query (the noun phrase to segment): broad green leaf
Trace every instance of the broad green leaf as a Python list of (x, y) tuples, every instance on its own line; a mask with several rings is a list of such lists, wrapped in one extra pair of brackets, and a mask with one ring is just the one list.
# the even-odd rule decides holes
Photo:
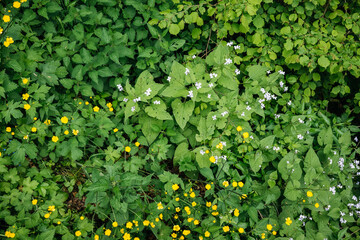
[(330, 62), (328, 58), (324, 56), (321, 56), (318, 60), (318, 64), (322, 67), (326, 68), (327, 67), (330, 65)]
[(195, 104), (193, 101), (188, 101), (184, 103), (179, 99), (175, 99), (171, 104), (176, 121), (181, 128), (182, 129), (184, 129), (186, 124), (189, 120), (193, 112)]
[(170, 24), (169, 30), (170, 34), (175, 35), (177, 35), (180, 31), (180, 27), (176, 24)]
[[(166, 111), (166, 105), (162, 99), (158, 98), (153, 98), (151, 101), (150, 106), (149, 106), (145, 108), (145, 112), (151, 117), (161, 120), (172, 120), (172, 116)], [(157, 103), (161, 102), (160, 103), (160, 104)]]
[(312, 146), (307, 153), (305, 157), (304, 168), (305, 172), (307, 172), (311, 169), (315, 169), (318, 173), (320, 171), (321, 165), (321, 164), (317, 155), (313, 149)]
[(250, 167), (252, 171), (256, 173), (257, 172), (259, 171), (263, 162), (263, 158), (262, 153), (261, 151), (257, 151), (254, 155), (254, 158), (253, 158), (249, 160), (250, 164)]
[(213, 122), (208, 122), (204, 117), (200, 117), (200, 122), (199, 120), (197, 128), (199, 132), (199, 134), (196, 134), (195, 139), (196, 137), (196, 141), (201, 142), (208, 140), (211, 140), (215, 128), (214, 124), (210, 124)]

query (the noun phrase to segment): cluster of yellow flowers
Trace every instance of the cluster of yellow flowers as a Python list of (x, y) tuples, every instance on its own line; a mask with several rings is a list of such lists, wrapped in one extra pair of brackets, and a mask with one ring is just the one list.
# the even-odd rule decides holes
[(44, 216), (44, 218), (48, 219), (52, 213), (53, 212), (55, 211), (55, 206), (53, 205), (51, 206), (49, 206), (48, 209), (48, 214), (47, 212)]
[(6, 231), (5, 234), (6, 237), (10, 238), (14, 238), (15, 237), (15, 233), (11, 233), (10, 231)]

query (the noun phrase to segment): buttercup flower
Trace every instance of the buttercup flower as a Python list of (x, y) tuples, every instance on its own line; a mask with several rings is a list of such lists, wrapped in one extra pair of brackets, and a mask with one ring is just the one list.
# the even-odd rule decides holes
[(27, 84), (29, 80), (27, 78), (23, 78), (22, 80), (23, 84)]
[(25, 110), (28, 110), (32, 107), (28, 104), (25, 104), (24, 107)]
[(55, 144), (59, 139), (57, 136), (53, 136), (52, 139), (52, 140)]
[(140, 146), (140, 143), (139, 142), (135, 142), (135, 146), (138, 147)]
[(60, 119), (61, 121), (61, 122), (65, 124), (68, 123), (68, 118), (65, 116), (64, 116)]
[(208, 190), (212, 189), (211, 188), (211, 185), (210, 184), (206, 184), (205, 188)]
[(36, 127), (32, 127), (31, 131), (34, 132), (38, 131), (37, 130), (37, 128)]
[(96, 105), (93, 109), (94, 112), (98, 112), (99, 111), (99, 107), (97, 106)]
[(33, 199), (32, 202), (33, 205), (36, 205), (38, 201), (37, 199)]
[(177, 184), (173, 184), (172, 187), (173, 190), (175, 191), (179, 189), (179, 185)]
[(307, 191), (307, 195), (308, 197), (312, 197), (313, 195), (314, 194), (310, 191)]
[(285, 222), (289, 227), (292, 223), (292, 221), (289, 216), (288, 219), (287, 217)]
[(124, 148), (126, 149), (125, 150), (126, 152), (130, 152), (131, 150), (132, 149), (128, 146)]
[(174, 225), (173, 227), (173, 231), (179, 231), (180, 230), (180, 226), (178, 225)]
[(13, 3), (13, 7), (16, 8), (20, 8), (21, 4), (20, 2), (16, 1), (14, 2)]
[(249, 133), (248, 132), (244, 132), (246, 133), (243, 133), (243, 136), (245, 139), (249, 137)]
[(204, 235), (206, 236), (204, 237), (210, 237), (210, 232), (208, 231), (206, 231)]
[(242, 127), (241, 126), (237, 126), (236, 130), (239, 132), (242, 131)]
[(8, 15), (4, 15), (3, 17), (3, 21), (6, 22), (10, 22), (10, 16)]
[(106, 229), (105, 234), (106, 236), (110, 236), (111, 234), (111, 230), (110, 229)]
[(29, 96), (29, 94), (27, 93), (23, 94), (22, 95), (22, 99), (24, 100), (28, 100)]
[(75, 236), (79, 237), (80, 235), (81, 237), (81, 232), (80, 231), (76, 231), (75, 234)]
[(272, 230), (272, 225), (271, 224), (267, 224), (267, 230), (270, 231)]
[(6, 130), (7, 132), (11, 132), (11, 127), (7, 127)]
[(229, 232), (230, 230), (229, 226), (224, 226), (223, 229), (224, 232)]
[(244, 233), (244, 231), (245, 233), (244, 228), (240, 228), (238, 229), (239, 233)]

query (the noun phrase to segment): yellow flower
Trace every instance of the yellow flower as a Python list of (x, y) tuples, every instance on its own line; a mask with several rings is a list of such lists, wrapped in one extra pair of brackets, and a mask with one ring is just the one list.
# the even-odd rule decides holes
[(59, 139), (57, 136), (53, 136), (52, 139), (52, 140), (55, 144)]
[(84, 220), (84, 217), (82, 216), (81, 215), (80, 220)]
[(99, 111), (99, 107), (97, 106), (96, 105), (93, 109), (94, 112), (98, 112)]
[(113, 227), (117, 227), (118, 225), (118, 224), (115, 220), (112, 224)]
[(211, 202), (206, 202), (206, 207), (211, 207), (212, 203), (211, 205)]
[(307, 196), (309, 197), (313, 197), (313, 193), (311, 191), (307, 191)]
[(10, 20), (10, 16), (8, 15), (4, 15), (3, 18), (4, 23), (5, 22), (9, 22)]
[(22, 80), (23, 84), (26, 84), (30, 81), (26, 78), (23, 78)]
[(241, 187), (245, 186), (244, 185), (244, 183), (242, 182), (238, 182), (238, 186)]
[(208, 231), (206, 231), (204, 235), (206, 236), (204, 237), (210, 237), (210, 232)]
[(124, 148), (126, 149), (125, 150), (126, 152), (130, 152), (131, 150), (132, 149), (128, 146)]
[(45, 120), (45, 122), (43, 122), (47, 125), (50, 125), (51, 121), (52, 120)]
[(236, 208), (234, 211), (234, 216), (237, 217), (239, 216), (239, 210)]
[(274, 231), (271, 233), (275, 236), (277, 233), (278, 232)]
[(46, 213), (44, 216), (45, 219), (46, 217), (46, 219), (50, 217), (50, 213)]
[(173, 227), (173, 231), (179, 231), (180, 230), (180, 226), (178, 225), (174, 225)]
[(239, 132), (242, 131), (242, 127), (241, 126), (237, 126), (236, 130)]
[(126, 224), (126, 228), (132, 229), (133, 225), (133, 223), (131, 222), (127, 222)]
[(212, 208), (212, 210), (215, 210), (213, 211), (217, 210), (217, 205), (213, 205)]
[(157, 205), (157, 209), (160, 210), (164, 208), (161, 202), (160, 201)]
[(86, 101), (85, 104), (86, 105), (88, 105), (90, 103)]
[(10, 231), (6, 231), (5, 234), (6, 237), (10, 238), (14, 238), (15, 237), (15, 233), (11, 233)]
[(130, 240), (131, 238), (130, 234), (129, 233), (125, 233), (123, 236), (123, 239), (126, 240)]
[(163, 220), (163, 215), (162, 212), (159, 216), (160, 219)]
[(37, 117), (34, 117), (33, 120), (36, 121), (37, 119)]
[(239, 233), (244, 233), (244, 231), (245, 233), (244, 228), (240, 228), (238, 229)]
[(229, 182), (227, 181), (225, 181), (222, 183), (224, 187), (228, 187), (229, 186)]
[(318, 208), (319, 208), (319, 203), (315, 203), (315, 207)]
[(117, 131), (118, 133), (118, 129), (116, 128), (112, 130), (116, 133)]
[(270, 231), (272, 230), (272, 225), (271, 224), (267, 224), (267, 230)]
[(243, 135), (243, 136), (245, 139), (249, 137), (249, 133), (248, 132), (244, 132)]
[(178, 215), (176, 214), (174, 217), (174, 219), (178, 219)]
[(109, 229), (108, 228), (105, 232), (106, 237), (107, 236), (110, 236), (111, 234), (111, 230)]
[(143, 222), (144, 227), (145, 226), (149, 226), (150, 222), (151, 221), (145, 220)]
[(5, 41), (4, 44), (5, 47), (7, 47), (11, 44), (9, 42)]
[(190, 195), (191, 198), (195, 198), (196, 195), (193, 191)]
[(26, 140), (28, 139), (28, 135), (26, 135), (22, 138)]
[(38, 201), (37, 199), (33, 199), (32, 202), (33, 205), (36, 205)]
[(212, 156), (209, 158), (210, 162), (215, 163), (216, 160), (214, 156)]
[(184, 230), (183, 233), (184, 236), (186, 236), (190, 234), (192, 232), (189, 230)]
[(67, 131), (66, 129), (64, 132), (65, 135), (68, 135), (69, 133), (68, 129)]
[(158, 218), (156, 218), (155, 221), (158, 222), (161, 220)]
[(292, 221), (289, 216), (287, 219), (286, 217), (286, 222), (285, 222), (289, 227), (292, 223)]
[(25, 110), (28, 110), (32, 107), (28, 104), (25, 104), (24, 107)]
[(51, 210), (51, 212), (55, 211), (55, 206), (53, 205), (51, 206), (49, 206), (48, 209), (49, 213)]
[(79, 131), (80, 130), (77, 130), (73, 129), (72, 132), (74, 135), (78, 135)]
[(95, 235), (94, 238), (94, 240), (99, 240), (99, 235)]
[(198, 204), (195, 202), (196, 201), (192, 202), (192, 206), (194, 207)]
[(77, 103), (80, 105), (83, 103), (81, 102)]
[(61, 122), (65, 124), (68, 123), (68, 118), (65, 116), (64, 115), (61, 119)]
[(4, 33), (3, 32), (3, 28), (0, 27), (0, 34)]
[(178, 207), (175, 208), (176, 212), (180, 212), (182, 210)]
[(37, 128), (36, 127), (32, 127), (31, 131), (34, 132), (38, 131), (37, 130)]
[(224, 232), (229, 232), (230, 230), (229, 226), (224, 226), (223, 229)]
[(11, 132), (11, 127), (7, 127), (6, 130), (7, 132)]
[(211, 188), (211, 185), (210, 184), (206, 184), (205, 188), (208, 190), (212, 189)]
[(152, 222), (151, 221), (150, 226), (153, 228), (155, 228), (155, 224)]
[(232, 181), (232, 186), (235, 187), (239, 186), (238, 185), (238, 183), (234, 181), (233, 183)]
[(135, 142), (135, 146), (138, 147), (140, 146), (140, 143), (139, 142)]
[(179, 189), (179, 185), (177, 184), (173, 184), (172, 187), (173, 190), (175, 191)]
[(22, 95), (22, 99), (24, 100), (28, 100), (29, 96), (29, 94), (27, 93), (23, 94)]
[(14, 135), (16, 133), (12, 132), (11, 131), (11, 135)]
[(20, 2), (16, 1), (13, 3), (13, 7), (16, 8), (20, 8), (21, 4)]
[(75, 234), (75, 236), (79, 237), (80, 235), (81, 237), (81, 232), (80, 231), (76, 231)]
[(181, 199), (178, 197), (174, 199), (176, 200), (174, 201), (178, 201), (177, 202)]
[(59, 225), (62, 223), (59, 221), (56, 223)]
[(172, 233), (171, 235), (174, 239), (175, 237), (176, 239), (177, 235), (176, 233)]
[(265, 237), (265, 233), (262, 233), (261, 236), (262, 239), (265, 239), (266, 235)]
[(112, 107), (112, 103), (108, 103), (105, 105), (109, 108), (111, 108)]
[(209, 152), (209, 150), (206, 150), (205, 153), (208, 154)]
[(247, 199), (247, 194), (242, 194), (241, 198), (245, 199), (246, 197)]
[(199, 220), (194, 220), (194, 225), (198, 225), (200, 223)]

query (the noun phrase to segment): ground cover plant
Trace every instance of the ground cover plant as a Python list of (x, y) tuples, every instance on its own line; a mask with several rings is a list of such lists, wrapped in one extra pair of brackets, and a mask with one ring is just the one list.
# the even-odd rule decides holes
[(62, 0), (6, 1), (1, 3), (0, 43), (0, 117), (1, 125), (0, 146), (0, 236), (4, 238), (25, 239), (337, 239), (356, 239), (360, 237), (359, 106), (359, 65), (358, 61), (359, 31), (359, 1), (346, 2), (317, 0), (307, 1), (294, 0), (278, 1), (267, 0), (231, 1), (128, 0), (74, 1)]

